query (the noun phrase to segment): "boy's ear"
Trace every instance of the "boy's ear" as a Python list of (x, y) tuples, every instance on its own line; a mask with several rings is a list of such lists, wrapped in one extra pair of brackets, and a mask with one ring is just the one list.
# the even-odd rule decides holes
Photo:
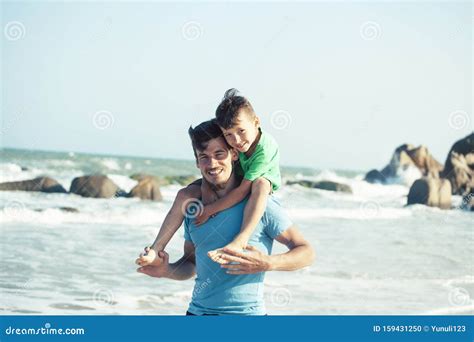
[(255, 123), (256, 127), (260, 127), (260, 120), (258, 116), (255, 116)]
[(231, 157), (232, 161), (236, 161), (240, 158), (239, 157), (238, 151), (237, 151), (233, 148), (230, 149)]

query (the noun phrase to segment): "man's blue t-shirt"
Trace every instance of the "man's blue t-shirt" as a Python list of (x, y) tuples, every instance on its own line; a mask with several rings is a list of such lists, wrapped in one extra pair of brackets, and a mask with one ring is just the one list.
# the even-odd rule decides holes
[[(206, 254), (210, 251), (222, 247), (230, 243), (239, 232), (242, 224), (244, 208), (248, 200), (244, 200), (236, 205), (219, 213), (199, 227), (195, 226), (193, 218), (186, 218), (184, 222), (184, 236), (186, 240), (191, 242), (195, 245), (196, 265), (196, 275), (192, 299), (188, 311), (196, 315), (210, 314), (225, 315), (235, 314), (244, 315), (262, 315), (266, 314), (263, 295), (264, 291), (264, 272), (255, 274), (237, 275), (226, 274), (227, 269), (221, 268), (219, 264), (211, 260)], [(271, 254), (273, 240), (292, 225), (291, 221), (276, 200), (271, 195), (268, 199), (266, 209), (262, 218), (248, 243), (264, 253)]]

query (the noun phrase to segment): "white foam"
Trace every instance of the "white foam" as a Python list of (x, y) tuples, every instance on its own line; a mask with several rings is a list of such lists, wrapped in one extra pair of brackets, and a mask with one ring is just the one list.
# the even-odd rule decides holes
[(397, 219), (412, 216), (412, 212), (401, 208), (383, 208), (375, 203), (370, 205), (361, 204), (360, 208), (354, 209), (337, 209), (333, 208), (315, 209), (306, 209), (288, 208), (287, 211), (289, 215), (293, 220), (297, 221), (301, 219), (308, 220), (308, 219), (327, 218), (334, 218), (356, 220), (376, 220)]
[(474, 305), (465, 305), (461, 306), (453, 306), (435, 309), (434, 309), (421, 314), (423, 315), (470, 315), (474, 314)]
[(104, 159), (101, 161), (103, 165), (107, 167), (107, 168), (111, 170), (116, 171), (120, 170), (120, 167), (118, 161), (115, 159)]
[(138, 184), (139, 183), (135, 180), (134, 180), (127, 176), (112, 174), (108, 174), (107, 177), (109, 177), (115, 184), (119, 186), (119, 188), (127, 192), (129, 192), (134, 186)]
[(153, 225), (161, 224), (166, 214), (166, 208), (160, 210), (148, 208), (138, 208), (131, 210), (120, 208), (105, 208), (91, 212), (84, 212), (80, 209), (77, 213), (64, 211), (57, 208), (48, 208), (41, 211), (37, 211), (24, 207), (11, 208), (7, 207), (0, 210), (0, 223), (17, 222), (37, 224), (60, 225), (66, 223), (102, 224), (137, 225)]
[(399, 168), (397, 171), (397, 174), (395, 178), (389, 178), (388, 181), (391, 184), (401, 184), (409, 187), (418, 179), (422, 177), (422, 173), (421, 172), (417, 167), (409, 165), (406, 169), (403, 170)]

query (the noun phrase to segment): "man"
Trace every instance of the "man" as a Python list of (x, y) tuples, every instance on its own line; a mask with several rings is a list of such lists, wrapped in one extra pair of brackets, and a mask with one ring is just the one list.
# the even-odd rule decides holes
[[(291, 222), (274, 198), (270, 197), (264, 214), (253, 234), (245, 253), (225, 250), (228, 254), (223, 256), (222, 264), (213, 262), (206, 253), (229, 243), (240, 230), (246, 200), (217, 214), (199, 227), (194, 224), (194, 217), (187, 217), (184, 224), (185, 228), (184, 255), (176, 262), (170, 264), (167, 252), (160, 252), (159, 256), (164, 260), (160, 266), (142, 266), (137, 271), (153, 277), (164, 277), (176, 280), (185, 280), (197, 275), (191, 302), (187, 314), (192, 315), (224, 315), (229, 314), (252, 315), (266, 315), (263, 297), (263, 286), (265, 271), (291, 271), (310, 265), (314, 259), (314, 251), (295, 226)], [(190, 128), (189, 133), (191, 138), (197, 165), (203, 177), (212, 185), (218, 197), (223, 197), (239, 185), (240, 181), (233, 171), (234, 162), (238, 160), (238, 153), (229, 146), (223, 137), (220, 128), (212, 120), (201, 123), (194, 129)], [(282, 254), (270, 255), (274, 239), (288, 247), (289, 251)]]

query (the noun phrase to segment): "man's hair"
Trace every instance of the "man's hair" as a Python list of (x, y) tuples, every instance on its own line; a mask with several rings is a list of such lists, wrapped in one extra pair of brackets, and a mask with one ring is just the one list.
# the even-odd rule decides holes
[(241, 96), (238, 90), (233, 87), (225, 92), (224, 97), (219, 105), (216, 110), (216, 120), (218, 125), (225, 129), (228, 129), (235, 125), (235, 122), (241, 110), (243, 110), (253, 119), (256, 115), (253, 108), (248, 99), (243, 96)]
[[(216, 138), (223, 137), (222, 131), (217, 123), (215, 119), (214, 119), (203, 122), (194, 128), (191, 125), (188, 131), (192, 144), (194, 154), (197, 160), (197, 155), (196, 151), (204, 151), (207, 147), (209, 141)], [(223, 138), (226, 145), (229, 149), (231, 148)]]

